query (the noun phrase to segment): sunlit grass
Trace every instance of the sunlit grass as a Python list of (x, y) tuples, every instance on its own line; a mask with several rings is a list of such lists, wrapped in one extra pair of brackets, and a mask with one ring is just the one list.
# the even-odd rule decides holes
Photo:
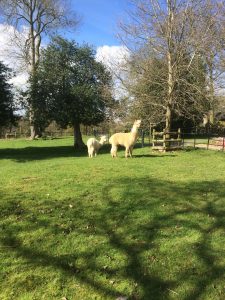
[(73, 142), (72, 138), (41, 141), (0, 141), (0, 284), (0, 299), (60, 299), (65, 296), (68, 300), (115, 299), (121, 295), (130, 299), (225, 299), (225, 259), (225, 153), (200, 150), (160, 154), (151, 152), (148, 147), (134, 149), (134, 159), (124, 159), (124, 151), (119, 152), (117, 160), (110, 157), (108, 145), (101, 149), (97, 158), (89, 159), (86, 152), (75, 152), (72, 146)]

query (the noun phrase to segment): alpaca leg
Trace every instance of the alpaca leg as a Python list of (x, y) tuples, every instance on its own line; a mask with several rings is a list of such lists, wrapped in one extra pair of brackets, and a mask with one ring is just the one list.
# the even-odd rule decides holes
[(112, 144), (111, 153), (112, 158), (114, 158), (115, 153), (115, 149), (113, 145)]
[(90, 156), (88, 157), (93, 158), (94, 150), (92, 147), (90, 150)]
[(113, 145), (112, 144), (111, 153), (112, 158), (117, 157), (117, 146)]
[(114, 157), (113, 154), (113, 146), (112, 146), (110, 151), (112, 158)]
[(132, 159), (132, 155), (133, 147), (132, 145), (129, 149), (129, 154)]
[(125, 158), (128, 158), (129, 151), (129, 147), (126, 147), (125, 152)]
[(117, 156), (117, 152), (118, 148), (119, 147), (115, 146), (115, 149), (114, 154), (116, 158)]

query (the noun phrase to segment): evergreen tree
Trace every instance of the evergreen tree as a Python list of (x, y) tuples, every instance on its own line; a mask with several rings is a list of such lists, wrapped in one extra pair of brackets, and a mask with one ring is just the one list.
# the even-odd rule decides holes
[(0, 126), (5, 126), (15, 121), (15, 117), (13, 113), (14, 109), (13, 97), (12, 94), (11, 89), (11, 85), (7, 82), (10, 78), (10, 71), (1, 61), (0, 64)]
[(76, 27), (79, 22), (79, 18), (73, 11), (68, 0), (14, 0), (0, 0), (0, 9), (2, 13), (2, 18), (4, 22), (14, 27), (20, 32), (22, 28), (26, 28), (23, 34), (23, 40), (19, 34), (19, 38), (16, 33), (11, 37), (17, 47), (21, 48), (21, 53), (17, 55), (21, 62), (26, 65), (27, 71), (32, 78), (29, 90), (31, 92), (28, 98), (30, 100), (26, 103), (27, 107), (29, 104), (28, 110), (30, 125), (30, 134), (31, 139), (34, 139), (36, 135), (41, 135), (40, 126), (36, 127), (39, 122), (40, 117), (44, 118), (45, 116), (40, 115), (41, 111), (39, 108), (38, 119), (36, 119), (37, 113), (37, 99), (33, 99), (31, 95), (35, 95), (35, 89), (33, 92), (32, 90), (34, 78), (39, 65), (40, 55), (43, 38), (51, 34), (61, 28), (71, 28)]
[(74, 146), (79, 148), (84, 145), (81, 134), (80, 128), (80, 124), (89, 125), (96, 125), (104, 120), (107, 114), (108, 107), (112, 104), (111, 89), (111, 77), (103, 65), (95, 60), (95, 53), (92, 48), (86, 45), (81, 47), (74, 42), (69, 41), (57, 36), (44, 51), (37, 74), (37, 78), (34, 80), (37, 90), (36, 95), (40, 102), (45, 103), (44, 105), (47, 109), (50, 117), (63, 127), (70, 125), (74, 127)]

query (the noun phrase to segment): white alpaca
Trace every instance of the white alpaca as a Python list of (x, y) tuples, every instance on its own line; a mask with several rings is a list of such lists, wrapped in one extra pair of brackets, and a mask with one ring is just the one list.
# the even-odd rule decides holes
[(135, 120), (135, 121), (131, 130), (131, 132), (127, 133), (117, 133), (111, 136), (109, 140), (109, 143), (112, 145), (111, 152), (112, 157), (116, 157), (117, 155), (117, 150), (119, 145), (124, 146), (125, 148), (125, 156), (127, 159), (129, 153), (130, 157), (132, 157), (132, 151), (135, 143), (136, 143), (138, 136), (138, 128), (139, 128), (141, 124), (141, 120)]
[(88, 151), (89, 158), (92, 158), (94, 155), (97, 156), (97, 153), (100, 148), (100, 146), (101, 148), (106, 141), (107, 141), (107, 137), (106, 136), (102, 136), (99, 141), (94, 138), (92, 138), (88, 139), (87, 143)]

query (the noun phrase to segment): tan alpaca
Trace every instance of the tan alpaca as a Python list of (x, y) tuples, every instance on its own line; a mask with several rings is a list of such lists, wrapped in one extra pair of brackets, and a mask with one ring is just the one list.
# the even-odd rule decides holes
[(129, 153), (130, 157), (132, 157), (132, 151), (135, 144), (137, 140), (138, 136), (138, 128), (139, 128), (141, 124), (141, 120), (135, 120), (135, 121), (131, 130), (131, 132), (127, 133), (117, 133), (111, 136), (109, 140), (109, 143), (112, 145), (111, 152), (112, 157), (117, 157), (117, 150), (119, 145), (124, 146), (125, 148), (125, 156), (127, 159)]
[(88, 151), (89, 158), (92, 158), (94, 154), (96, 157), (99, 149), (101, 148), (106, 141), (107, 143), (107, 138), (106, 136), (102, 136), (100, 140), (101, 141), (99, 141), (94, 138), (92, 138), (88, 139), (87, 143)]

